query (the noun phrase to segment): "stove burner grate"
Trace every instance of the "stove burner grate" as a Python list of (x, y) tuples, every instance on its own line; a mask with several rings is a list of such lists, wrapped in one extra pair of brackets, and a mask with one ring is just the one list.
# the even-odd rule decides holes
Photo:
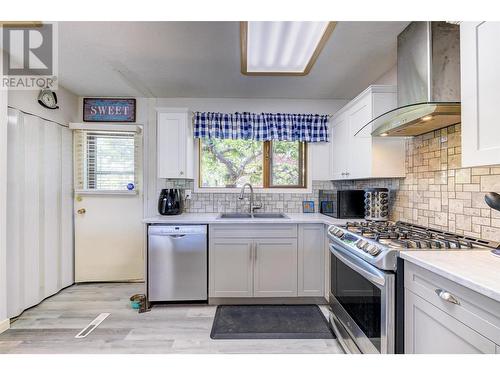
[(374, 240), (384, 245), (394, 249), (462, 249), (483, 248), (487, 247), (496, 248), (500, 248), (500, 244), (496, 242), (483, 240), (442, 231), (432, 228), (428, 228), (403, 222), (368, 222), (347, 222), (343, 227), (347, 230), (366, 238)]

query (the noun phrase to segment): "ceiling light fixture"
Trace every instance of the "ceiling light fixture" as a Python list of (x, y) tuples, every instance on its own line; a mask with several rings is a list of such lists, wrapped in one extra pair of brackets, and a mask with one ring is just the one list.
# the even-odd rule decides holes
[(337, 22), (302, 22), (290, 21), (284, 22), (250, 21), (240, 23), (241, 49), (241, 72), (246, 75), (292, 75), (302, 76), (308, 74), (333, 31)]

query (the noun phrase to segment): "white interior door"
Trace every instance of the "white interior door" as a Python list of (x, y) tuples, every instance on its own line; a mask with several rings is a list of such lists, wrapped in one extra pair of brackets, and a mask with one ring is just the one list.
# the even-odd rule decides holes
[[(75, 134), (75, 181), (76, 189), (74, 201), (75, 239), (75, 282), (144, 280), (143, 226), (142, 222), (143, 200), (141, 191), (137, 189), (137, 185), (141, 186), (140, 179), (140, 152), (137, 152), (137, 137), (130, 133), (80, 131)], [(134, 183), (135, 187), (127, 191), (127, 184)]]
[(142, 200), (139, 195), (77, 195), (74, 202), (75, 210), (75, 282), (143, 280), (144, 276), (144, 271), (142, 211)]

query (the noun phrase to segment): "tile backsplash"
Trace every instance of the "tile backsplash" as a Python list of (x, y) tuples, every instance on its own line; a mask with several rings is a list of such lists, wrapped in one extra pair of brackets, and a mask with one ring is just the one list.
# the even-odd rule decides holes
[[(345, 181), (338, 182), (336, 181), (313, 181), (312, 186), (312, 193), (308, 194), (294, 193), (255, 193), (255, 203), (262, 203), (262, 212), (278, 212), (297, 213), (302, 212), (302, 202), (307, 200), (315, 202), (315, 211), (319, 213), (319, 190), (362, 189), (369, 187), (388, 187), (393, 197), (396, 191), (399, 187), (399, 179), (373, 179), (371, 180)], [(223, 212), (244, 211), (248, 210), (248, 189), (245, 195), (245, 199), (241, 201), (238, 199), (239, 193), (192, 193), (192, 199), (186, 201), (185, 208), (185, 212), (194, 213), (208, 213)], [(169, 179), (164, 181), (164, 188), (174, 188), (189, 189), (193, 191), (194, 180)]]
[(391, 215), (393, 220), (400, 220), (465, 235), (483, 238), (500, 242), (500, 212), (490, 209), (484, 201), (484, 193), (491, 191), (500, 192), (500, 165), (474, 168), (461, 168), (461, 125), (456, 125), (412, 138), (407, 141), (406, 164), (406, 178), (402, 180), (400, 187), (396, 194), (396, 198)]
[[(193, 188), (194, 180), (182, 180), (170, 179), (165, 181), (164, 188), (175, 188), (190, 189), (193, 191), (191, 200), (186, 200), (185, 208), (185, 212), (194, 213), (209, 213), (224, 212), (247, 211), (249, 206), (249, 191), (246, 189), (245, 199), (241, 200), (238, 199), (239, 193), (194, 193)], [(302, 212), (302, 201), (309, 200), (315, 202), (315, 210), (318, 211), (318, 204), (319, 190), (324, 189), (332, 189), (332, 181), (313, 181), (312, 188), (312, 193), (308, 194), (288, 193), (260, 193), (256, 192), (254, 196), (255, 203), (262, 203), (262, 208), (258, 212), (280, 212), (295, 213)]]
[[(333, 181), (313, 181), (312, 194), (282, 193), (255, 193), (255, 202), (263, 204), (263, 211), (278, 211), (292, 213), (302, 212), (302, 200), (314, 200), (315, 210), (319, 210), (319, 190), (363, 189), (369, 187), (387, 187), (390, 192), (390, 220), (399, 220), (457, 233), (496, 241), (500, 241), (500, 212), (491, 209), (484, 203), (484, 193), (491, 191), (500, 192), (500, 165), (474, 168), (461, 168), (461, 129), (460, 124), (408, 139), (406, 155), (406, 178)], [(244, 211), (248, 209), (248, 193), (243, 201), (237, 199), (239, 193), (193, 193), (191, 201), (187, 201), (185, 211), (193, 213), (200, 212), (219, 212)], [(193, 180), (163, 180), (164, 188), (180, 188), (193, 190)]]

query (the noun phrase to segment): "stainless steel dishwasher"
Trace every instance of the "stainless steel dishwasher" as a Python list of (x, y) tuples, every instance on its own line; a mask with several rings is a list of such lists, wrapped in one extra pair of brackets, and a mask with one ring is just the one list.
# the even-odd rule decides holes
[(207, 225), (187, 225), (183, 226), (165, 225), (151, 225), (148, 229), (148, 298), (150, 302), (169, 301), (198, 301), (207, 300)]

